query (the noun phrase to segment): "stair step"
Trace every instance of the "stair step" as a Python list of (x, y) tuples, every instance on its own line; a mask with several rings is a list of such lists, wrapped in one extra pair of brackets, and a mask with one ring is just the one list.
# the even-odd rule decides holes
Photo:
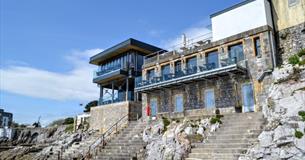
[(228, 154), (222, 153), (190, 153), (189, 156), (189, 158), (200, 158), (217, 160), (222, 159), (238, 159), (238, 157), (242, 154), (234, 154), (226, 153)]
[(232, 153), (236, 154), (241, 153), (247, 149), (244, 148), (195, 148), (191, 150), (191, 153)]

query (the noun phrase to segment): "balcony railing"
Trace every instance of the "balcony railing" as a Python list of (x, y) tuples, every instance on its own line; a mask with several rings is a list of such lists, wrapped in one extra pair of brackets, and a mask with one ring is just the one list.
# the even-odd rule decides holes
[(108, 73), (112, 71), (118, 70), (119, 69), (123, 69), (122, 65), (120, 64), (116, 64), (118, 65), (113, 66), (103, 69), (99, 69), (95, 71), (94, 70), (93, 77), (94, 78), (95, 78)]
[[(242, 62), (237, 62), (236, 58), (230, 58), (225, 61), (221, 62), (219, 67), (214, 63), (210, 63), (203, 65), (197, 65), (189, 66), (184, 69), (175, 70), (175, 73), (171, 73), (160, 76), (156, 76), (149, 78), (146, 80), (142, 80), (142, 77), (138, 77), (135, 82), (137, 82), (135, 84), (136, 88), (158, 83), (167, 81), (182, 77), (187, 76), (198, 73), (202, 73), (218, 69), (224, 67), (232, 65), (241, 63)], [(245, 66), (241, 66), (244, 67), (245, 69)]]

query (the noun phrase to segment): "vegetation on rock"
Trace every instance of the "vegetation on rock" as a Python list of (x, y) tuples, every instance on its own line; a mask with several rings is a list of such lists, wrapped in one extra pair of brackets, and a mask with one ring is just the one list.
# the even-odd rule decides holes
[(289, 65), (290, 64), (295, 65), (299, 64), (297, 65), (305, 65), (305, 59), (301, 59), (301, 57), (305, 56), (305, 49), (300, 50), (297, 54), (295, 54), (293, 55), (288, 58)]
[(167, 127), (170, 123), (171, 122), (167, 119), (169, 118), (163, 117), (162, 116), (162, 120), (164, 125), (163, 132), (166, 132), (167, 128)]
[(303, 133), (297, 130), (295, 130), (295, 137), (299, 139), (301, 139), (303, 137)]
[(299, 110), (298, 115), (301, 116), (302, 120), (305, 121), (305, 111), (300, 111)]
[(218, 123), (217, 122), (221, 124), (223, 122), (221, 121), (219, 116), (215, 116), (217, 117), (212, 117), (210, 121), (211, 125), (212, 124)]
[(96, 100), (89, 102), (85, 107), (84, 113), (85, 112), (90, 112), (91, 108), (92, 107), (96, 107), (98, 105), (98, 101)]

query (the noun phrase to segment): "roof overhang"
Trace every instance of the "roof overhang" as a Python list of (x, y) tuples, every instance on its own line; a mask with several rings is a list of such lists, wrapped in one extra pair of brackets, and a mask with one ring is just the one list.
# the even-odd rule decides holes
[(144, 55), (146, 55), (162, 50), (162, 49), (146, 43), (130, 38), (131, 39), (129, 39), (118, 44), (101, 52), (96, 55), (92, 56), (90, 59), (90, 63), (93, 64), (98, 65), (110, 58), (117, 56), (129, 50), (136, 50), (140, 52)]

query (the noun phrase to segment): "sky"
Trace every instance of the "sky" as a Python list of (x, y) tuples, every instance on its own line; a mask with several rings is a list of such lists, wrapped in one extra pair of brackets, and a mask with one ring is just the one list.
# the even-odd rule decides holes
[(163, 48), (168, 49), (180, 42), (181, 36), (184, 32), (189, 39), (209, 33), (210, 15), (242, 1), (243, 0), (183, 0), (131, 0), (127, 1), (119, 0), (92, 0), (88, 1), (76, 0), (47, 0), (43, 1), (37, 0), (0, 0), (0, 108), (14, 114), (14, 121), (25, 124), (33, 124), (41, 115), (41, 123), (45, 125), (57, 119), (76, 115), (82, 113), (84, 107), (80, 105), (98, 99), (99, 92), (96, 84), (92, 83), (93, 70), (98, 67), (88, 64), (89, 57), (129, 38), (133, 38)]

